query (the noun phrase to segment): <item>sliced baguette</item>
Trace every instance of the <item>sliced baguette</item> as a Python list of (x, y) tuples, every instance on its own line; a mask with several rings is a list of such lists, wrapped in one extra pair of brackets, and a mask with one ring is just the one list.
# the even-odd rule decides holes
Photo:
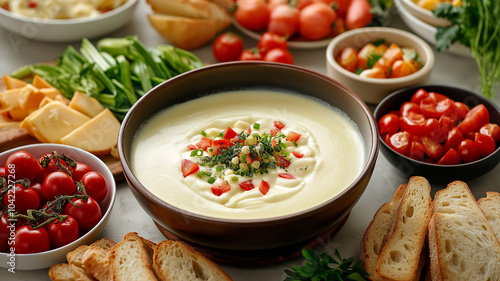
[(374, 280), (414, 280), (420, 275), (420, 271), (422, 267), (421, 259), (421, 255), (426, 239), (427, 228), (431, 213), (431, 204), (432, 200), (430, 194), (431, 188), (427, 180), (422, 177), (411, 177), (403, 193), (398, 207), (394, 214), (389, 226), (386, 241), (378, 258), (377, 265), (374, 276)]
[(153, 272), (152, 261), (152, 257), (148, 254), (149, 248), (137, 234), (137, 233), (132, 232), (126, 234), (122, 240), (112, 248), (109, 257), (109, 263), (112, 269), (113, 280), (132, 280), (153, 281), (158, 280)]
[(154, 263), (154, 269), (159, 280), (164, 281), (184, 280), (197, 281), (205, 280), (208, 281), (229, 281), (234, 280), (217, 266), (217, 265), (201, 254), (195, 251), (187, 245), (178, 241), (165, 240), (157, 244), (154, 251), (153, 261)]
[(100, 281), (108, 281), (112, 280), (112, 271), (109, 262), (109, 253), (111, 249), (117, 243), (107, 238), (102, 239), (97, 241), (90, 245), (87, 250), (82, 257), (82, 263), (84, 268), (90, 272), (94, 278)]
[(496, 192), (486, 192), (487, 197), (482, 198), (477, 201), (479, 206), (485, 215), (487, 220), (492, 227), (496, 235), (498, 240), (500, 240), (500, 193)]
[(74, 274), (72, 270), (70, 265), (67, 263), (59, 263), (61, 264), (56, 264), (50, 267), (48, 272), (49, 278), (53, 281), (75, 281)]
[(433, 204), (433, 214), (429, 224), (429, 247), (431, 263), (431, 274), (432, 280), (451, 280), (455, 281), (466, 280), (500, 280), (500, 245), (492, 228), (466, 184), (460, 181), (454, 181), (448, 185), (446, 189), (441, 190), (436, 193)]
[(393, 214), (399, 204), (402, 195), (407, 184), (403, 185), (400, 185), (396, 191), (390, 203), (385, 203), (378, 209), (364, 234), (361, 243), (361, 257), (365, 271), (371, 275), (373, 275), (375, 271), (378, 257), (381, 251), (383, 239), (386, 234), (388, 228), (393, 216)]
[(66, 255), (67, 260), (74, 275), (75, 280), (84, 281), (91, 281), (95, 280), (90, 272), (89, 272), (84, 268), (83, 267), (82, 261), (82, 257), (89, 247), (90, 246), (84, 245), (83, 245), (70, 252)]

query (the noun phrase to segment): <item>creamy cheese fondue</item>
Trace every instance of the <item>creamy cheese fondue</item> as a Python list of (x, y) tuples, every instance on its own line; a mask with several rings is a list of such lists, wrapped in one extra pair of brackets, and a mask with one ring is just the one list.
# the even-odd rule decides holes
[[(238, 219), (258, 219), (285, 215), (302, 211), (322, 203), (338, 194), (351, 184), (360, 173), (366, 156), (363, 141), (354, 122), (342, 112), (322, 102), (299, 95), (268, 90), (246, 90), (214, 94), (174, 106), (157, 114), (141, 127), (133, 141), (131, 159), (132, 170), (139, 181), (152, 193), (169, 204), (191, 212), (212, 217)], [(289, 166), (270, 168), (261, 173), (239, 174), (231, 169), (217, 169), (200, 165), (198, 171), (184, 177), (180, 166), (184, 158), (197, 163), (201, 158), (193, 155), (193, 145), (199, 142), (201, 138), (221, 139), (222, 133), (231, 128), (237, 133), (249, 131), (256, 137), (264, 136), (275, 128), (275, 121), (280, 121), (284, 126), (279, 132), (286, 136), (291, 131), (301, 135), (296, 142), (284, 140), (282, 155), (289, 160)], [(222, 183), (228, 184), (230, 189), (220, 193), (214, 193), (212, 187)], [(248, 190), (239, 185), (243, 182), (251, 182), (255, 187)], [(211, 148), (206, 151), (198, 150), (201, 156), (213, 155)], [(268, 183), (269, 191), (263, 192), (260, 187), (263, 181)], [(200, 171), (213, 171), (212, 177), (199, 175)], [(270, 160), (258, 158), (259, 164)]]

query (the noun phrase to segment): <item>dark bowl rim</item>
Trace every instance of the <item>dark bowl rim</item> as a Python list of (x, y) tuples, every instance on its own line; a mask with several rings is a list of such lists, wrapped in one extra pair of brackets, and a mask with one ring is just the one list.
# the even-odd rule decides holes
[[(393, 92), (384, 98), (376, 107), (373, 113), (374, 118), (377, 119), (377, 115), (382, 114), (380, 110), (383, 105), (388, 102), (392, 99), (409, 91), (415, 91), (421, 88), (427, 89), (432, 88), (447, 88), (451, 90), (455, 90), (469, 93), (477, 97), (481, 100), (481, 103), (486, 103), (496, 109), (496, 110), (500, 115), (500, 107), (495, 103), (481, 95), (469, 89), (446, 85), (438, 84), (428, 84), (424, 85), (419, 85), (407, 87), (397, 90)], [(475, 161), (465, 163), (450, 165), (443, 165), (435, 163), (430, 163), (413, 159), (397, 152), (388, 145), (385, 142), (379, 132), (378, 134), (377, 132), (380, 143), (392, 153), (410, 162), (411, 163), (415, 163), (422, 166), (426, 166), (440, 168), (445, 168), (464, 167), (473, 165), (481, 162), (487, 159), (500, 152), (500, 145), (496, 148), (494, 152)], [(378, 123), (378, 119), (374, 121)], [(381, 115), (379, 118), (383, 116)]]
[[(370, 110), (363, 100), (342, 84), (336, 80), (318, 72), (301, 66), (270, 62), (256, 61), (233, 61), (207, 65), (184, 73), (174, 77), (158, 85), (145, 94), (139, 101), (134, 104), (124, 118), (120, 129), (118, 141), (118, 150), (122, 167), (127, 181), (131, 181), (133, 185), (129, 183), (129, 187), (140, 193), (150, 201), (185, 217), (207, 222), (224, 224), (228, 223), (242, 225), (262, 224), (263, 223), (272, 224), (277, 221), (283, 222), (284, 221), (294, 220), (300, 217), (307, 216), (311, 213), (315, 213), (324, 208), (332, 202), (343, 196), (349, 191), (355, 188), (374, 167), (376, 162), (379, 150), (379, 142), (377, 125)], [(368, 122), (370, 131), (371, 145), (364, 164), (359, 174), (350, 185), (341, 192), (332, 198), (315, 206), (305, 210), (285, 215), (275, 217), (254, 219), (244, 219), (222, 218), (213, 217), (187, 211), (170, 204), (162, 200), (157, 197), (141, 184), (132, 171), (124, 155), (123, 140), (126, 127), (134, 113), (141, 104), (141, 100), (147, 99), (155, 92), (177, 81), (187, 79), (199, 72), (204, 72), (213, 69), (233, 67), (243, 67), (245, 66), (259, 66), (292, 70), (299, 71), (307, 75), (310, 75), (333, 84), (349, 95), (362, 109)]]

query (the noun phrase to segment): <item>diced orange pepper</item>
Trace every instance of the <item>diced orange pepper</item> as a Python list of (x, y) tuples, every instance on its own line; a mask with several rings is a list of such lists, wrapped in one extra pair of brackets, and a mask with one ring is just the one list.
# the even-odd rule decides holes
[(357, 52), (354, 48), (350, 47), (347, 47), (341, 51), (338, 57), (337, 56), (337, 61), (341, 67), (342, 66), (345, 69), (353, 73), (356, 69), (357, 59)]
[(369, 58), (375, 54), (376, 47), (373, 43), (369, 43), (365, 45), (364, 45), (362, 49), (359, 52), (357, 58), (357, 67), (363, 69), (367, 69), (367, 62)]
[(414, 73), (417, 71), (413, 65), (413, 64), (408, 61), (401, 60), (397, 60), (393, 63), (392, 68), (392, 72), (390, 77), (392, 78), (403, 77)]

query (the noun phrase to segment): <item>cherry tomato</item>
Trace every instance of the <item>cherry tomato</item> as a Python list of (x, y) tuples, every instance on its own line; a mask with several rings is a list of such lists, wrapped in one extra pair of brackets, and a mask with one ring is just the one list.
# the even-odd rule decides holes
[(480, 156), (486, 156), (494, 152), (495, 150), (495, 141), (490, 136), (486, 135), (476, 132), (475, 134), (475, 138), (474, 140), (479, 150)]
[(336, 62), (345, 69), (351, 72), (355, 72), (357, 65), (358, 56), (358, 52), (353, 48), (351, 47), (347, 47), (342, 50), (337, 57)]
[(268, 1), (267, 2), (269, 11), (271, 11), (276, 7), (283, 4), (288, 4), (288, 1), (286, 0), (270, 0)]
[(258, 31), (263, 30), (267, 27), (269, 20), (270, 12), (268, 8), (267, 3), (263, 0), (238, 0), (236, 4), (237, 8), (233, 15), (236, 21), (242, 26), (246, 28), (254, 31)]
[(499, 141), (500, 139), (500, 127), (496, 124), (489, 123), (484, 125), (479, 129), (479, 131), (480, 133), (492, 137), (495, 143)]
[(423, 114), (413, 113), (415, 112), (410, 112), (406, 115), (401, 117), (400, 122), (400, 124), (401, 130), (409, 132), (411, 135), (416, 136), (422, 136), (426, 135), (427, 131), (426, 130), (426, 119)]
[(6, 173), (5, 167), (0, 167), (0, 176), (7, 176), (7, 171)]
[(243, 41), (241, 37), (235, 34), (230, 32), (226, 32), (218, 36), (214, 41), (212, 48), (213, 54), (216, 59), (220, 62), (235, 61), (239, 59), (242, 52), (243, 52), (244, 46)]
[(447, 135), (447, 139), (444, 146), (444, 149), (447, 151), (452, 148), (457, 148), (458, 145), (464, 138), (463, 134), (455, 127), (450, 130)]
[(425, 124), (425, 135), (430, 137), (434, 140), (439, 143), (443, 142), (447, 137), (447, 135), (442, 128), (439, 122), (436, 118), (427, 118)]
[(421, 110), (419, 105), (415, 103), (411, 102), (404, 102), (400, 108), (400, 115), (402, 116), (406, 116), (409, 112), (413, 112), (419, 114), (421, 114)]
[(263, 59), (261, 53), (255, 48), (251, 48), (253, 49), (247, 49), (242, 52), (239, 59), (241, 61), (248, 61), (261, 60)]
[(291, 6), (287, 4), (282, 4), (275, 7), (271, 10), (270, 15), (267, 31), (283, 36), (287, 38), (293, 37), (297, 32), (299, 28), (299, 9)]
[(325, 2), (333, 7), (339, 17), (344, 17), (345, 14), (347, 9), (348, 3), (349, 5), (349, 0), (323, 0), (323, 2)]
[(88, 195), (93, 198), (98, 202), (102, 202), (105, 197), (106, 197), (107, 193), (107, 186), (105, 178), (99, 173), (95, 171), (93, 171), (86, 173), (81, 179)]
[(11, 224), (8, 217), (7, 213), (5, 213), (1, 215), (0, 222), (0, 252), (10, 252), (9, 244), (8, 240), (10, 236), (11, 231), (15, 231), (16, 224)]
[(446, 152), (442, 146), (432, 138), (427, 136), (423, 136), (421, 139), (422, 143), (425, 147), (426, 153), (432, 160), (437, 161), (443, 156)]
[(406, 155), (410, 147), (411, 141), (411, 134), (405, 131), (401, 131), (392, 135), (389, 139), (388, 145), (397, 152), (403, 155)]
[(461, 162), (461, 157), (459, 153), (455, 148), (450, 148), (445, 154), (437, 163), (437, 164), (444, 165), (453, 165), (460, 164)]
[(412, 140), (411, 143), (408, 153), (408, 157), (413, 159), (419, 161), (423, 160), (425, 155), (425, 148), (422, 143), (421, 141)]
[(420, 102), (420, 106), (422, 114), (428, 118), (439, 118), (443, 115), (451, 115), (457, 111), (454, 101), (448, 98), (443, 99), (437, 102), (433, 97), (429, 96), (429, 97), (424, 99)]
[(287, 41), (285, 37), (274, 33), (269, 32), (265, 32), (260, 37), (257, 45), (258, 49), (261, 54), (266, 54), (269, 50), (277, 48), (286, 49), (288, 49), (288, 45)]
[(461, 120), (465, 119), (465, 117), (469, 111), (470, 110), (468, 106), (465, 104), (461, 102), (455, 101), (455, 105), (457, 109), (458, 116), (460, 119)]
[[(35, 181), (42, 183), (47, 176), (49, 174), (53, 172), (63, 170), (57, 166), (56, 159), (52, 158), (44, 169), (41, 165), (41, 171), (38, 175)], [(59, 158), (60, 164), (69, 169), (69, 168), (64, 160), (60, 159)], [(45, 156), (50, 156), (53, 154), (49, 153), (39, 158), (38, 162), (41, 163)]]
[(72, 195), (76, 193), (76, 187), (74, 182), (72, 178), (67, 174), (61, 171), (57, 171), (49, 174), (45, 179), (42, 185), (42, 191), (44, 196), (46, 200), (54, 200), (55, 196), (62, 195)]
[(9, 206), (11, 202), (15, 207), (14, 209), (18, 212), (22, 214), (27, 214), (27, 210), (32, 209), (38, 209), (40, 203), (40, 199), (35, 191), (29, 187), (25, 187), (21, 184), (17, 183), (19, 184), (15, 184), (13, 189), (9, 190), (4, 198), (4, 202), (5, 206)]
[(42, 184), (38, 182), (33, 182), (32, 184), (31, 182), (30, 188), (36, 192), (39, 198), (40, 202), (40, 206), (44, 204), (46, 200), (43, 194), (42, 188)]
[(400, 128), (399, 126), (400, 122), (399, 120), (399, 116), (398, 116), (394, 114), (390, 113), (383, 116), (379, 119), (378, 124), (379, 131), (382, 135), (387, 133), (392, 134), (396, 133), (399, 129)]
[(483, 104), (479, 104), (470, 110), (467, 114), (462, 122), (457, 126), (460, 131), (464, 134), (469, 132), (478, 131), (484, 124), (488, 124), (490, 119), (489, 117), (489, 113), (487, 109)]
[(78, 239), (79, 237), (79, 229), (78, 222), (72, 217), (68, 215), (65, 220), (61, 222), (58, 219), (47, 226), (47, 231), (49, 235), (52, 247), (57, 248), (64, 246)]
[(32, 182), (41, 170), (41, 168), (39, 164), (33, 156), (29, 152), (25, 151), (17, 151), (10, 154), (6, 161), (4, 166), (7, 167), (6, 172), (10, 175), (9, 179), (16, 180), (28, 178)]
[(299, 31), (300, 35), (306, 39), (311, 40), (316, 40), (321, 39), (327, 36), (331, 33), (331, 28), (332, 24), (337, 17), (336, 12), (328, 5), (322, 2), (315, 2), (305, 7), (300, 11), (299, 20)]
[(77, 164), (71, 171), (72, 177), (75, 182), (79, 182), (81, 180), (82, 176), (91, 171), (92, 171), (92, 168), (86, 164), (84, 163), (77, 163)]
[(46, 251), (50, 250), (50, 239), (48, 234), (45, 228), (41, 227), (41, 228), (34, 229), (29, 225), (23, 225), (18, 228), (15, 232), (15, 252), (18, 254), (24, 254), (37, 253)]
[(411, 99), (411, 102), (416, 104), (419, 105), (422, 100), (428, 97), (429, 97), (429, 93), (425, 90), (424, 89), (420, 89), (416, 92), (414, 93)]
[(289, 51), (285, 49), (279, 48), (269, 50), (264, 57), (264, 61), (273, 62), (275, 62), (287, 64), (293, 64), (294, 62), (293, 57)]
[(315, 2), (317, 0), (298, 0), (295, 6), (300, 10), (301, 10), (307, 6)]
[(458, 144), (457, 149), (461, 157), (462, 161), (466, 163), (475, 161), (479, 159), (480, 157), (480, 152), (478, 147), (476, 143), (472, 140), (468, 139), (464, 139)]
[(74, 204), (68, 203), (65, 208), (64, 213), (74, 218), (78, 223), (79, 228), (81, 232), (85, 233), (92, 229), (100, 220), (102, 216), (101, 210), (98, 202), (89, 196), (88, 200), (78, 199), (73, 199), (70, 201)]
[(346, 9), (345, 20), (346, 27), (350, 30), (367, 26), (373, 19), (373, 15), (371, 12), (371, 6), (368, 0), (350, 0), (350, 1)]

